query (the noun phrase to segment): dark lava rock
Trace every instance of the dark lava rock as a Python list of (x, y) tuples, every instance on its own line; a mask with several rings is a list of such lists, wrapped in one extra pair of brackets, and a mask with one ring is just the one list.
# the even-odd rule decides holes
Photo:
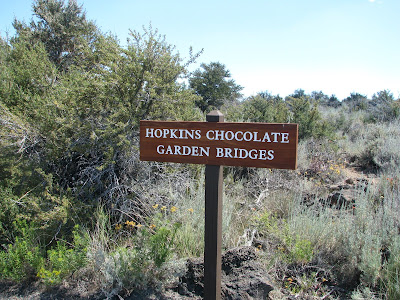
[(327, 201), (328, 204), (332, 207), (339, 209), (343, 207), (347, 208), (351, 207), (352, 203), (352, 201), (348, 199), (344, 193), (342, 192), (337, 192), (328, 196)]
[(176, 291), (181, 295), (192, 297), (195, 296), (203, 296), (204, 284), (204, 264), (203, 259), (198, 258), (194, 259), (188, 259), (187, 264), (187, 271), (185, 275), (181, 277)]
[[(261, 263), (257, 261), (257, 256), (254, 247), (239, 247), (227, 251), (222, 257), (222, 282), (221, 286), (222, 292), (222, 299), (237, 300), (252, 299), (256, 300), (261, 299), (266, 299), (269, 293), (273, 288), (269, 276)], [(190, 259), (187, 263), (187, 271), (185, 275), (180, 278), (180, 282), (176, 290), (181, 295), (190, 297), (203, 296), (204, 284), (204, 264), (202, 259)]]

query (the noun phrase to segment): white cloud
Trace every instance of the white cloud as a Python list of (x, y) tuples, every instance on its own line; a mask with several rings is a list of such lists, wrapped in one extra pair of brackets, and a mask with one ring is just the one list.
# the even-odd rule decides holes
[(384, 1), (382, 0), (377, 0), (379, 1), (375, 0), (367, 0), (371, 3), (375, 3), (379, 5), (383, 4)]

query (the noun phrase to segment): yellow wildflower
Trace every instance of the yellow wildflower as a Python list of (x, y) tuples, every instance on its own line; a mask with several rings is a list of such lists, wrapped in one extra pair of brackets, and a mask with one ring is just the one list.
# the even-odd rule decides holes
[(140, 228), (144, 225), (139, 224), (136, 225), (137, 228)]
[(122, 227), (122, 225), (121, 224), (117, 224), (115, 227), (115, 228), (118, 232)]
[(131, 221), (127, 221), (124, 223), (128, 226), (134, 227), (136, 224), (135, 222)]
[(166, 210), (166, 206), (162, 206), (161, 208), (162, 212), (164, 210)]
[(189, 208), (188, 210), (191, 214), (192, 213), (194, 212), (193, 208)]
[(148, 227), (150, 227), (150, 229), (153, 229), (157, 226), (153, 224), (152, 224)]
[(172, 205), (171, 209), (170, 209), (172, 213), (176, 211), (177, 209), (177, 207), (173, 206)]
[(157, 209), (159, 205), (160, 204), (156, 204), (152, 206), (154, 209)]

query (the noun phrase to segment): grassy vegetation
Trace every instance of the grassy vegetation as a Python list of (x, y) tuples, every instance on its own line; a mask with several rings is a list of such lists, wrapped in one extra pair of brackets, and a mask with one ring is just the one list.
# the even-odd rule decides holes
[[(16, 36), (8, 41), (0, 40), (0, 278), (17, 282), (35, 280), (51, 286), (65, 282), (87, 279), (108, 298), (147, 288), (162, 290), (166, 281), (187, 257), (202, 257), (204, 245), (204, 166), (139, 161), (139, 119), (190, 121), (205, 121), (205, 115), (196, 105), (201, 100), (199, 95), (178, 80), (187, 75), (186, 67), (199, 56), (190, 52), (190, 58), (186, 63), (151, 25), (140, 33), (133, 30), (127, 47), (122, 48), (114, 38), (100, 32), (72, 2), (67, 6), (56, 0), (58, 9), (41, 8), (55, 14), (49, 22), (25, 24), (16, 21)], [(400, 299), (400, 141), (400, 102), (388, 91), (377, 92), (371, 99), (355, 93), (342, 101), (319, 93), (306, 94), (300, 90), (285, 98), (263, 93), (238, 101), (229, 99), (220, 108), (228, 121), (299, 123), (298, 170), (278, 170), (224, 167), (223, 250), (245, 245), (254, 247), (274, 281), (276, 294), (312, 297), (359, 299)], [(64, 43), (56, 43), (48, 37), (58, 20), (72, 20), (56, 38)], [(45, 0), (35, 4), (47, 6)]]
[[(299, 170), (283, 170), (226, 168), (224, 176), (223, 249), (244, 245), (253, 245), (274, 279), (277, 288), (283, 292), (306, 296), (316, 295), (334, 298), (344, 294), (350, 299), (398, 299), (400, 280), (400, 177), (398, 143), (400, 128), (398, 119), (382, 122), (371, 122), (367, 111), (351, 113), (345, 105), (338, 108), (328, 108), (320, 105), (318, 109), (322, 117), (338, 123), (336, 133), (329, 132), (325, 138), (311, 137), (301, 139), (299, 146)], [(204, 229), (204, 169), (200, 166), (134, 162), (143, 174), (130, 187), (132, 196), (110, 206), (98, 206), (91, 223), (80, 224), (77, 218), (70, 234), (53, 235), (53, 241), (35, 234), (49, 232), (49, 227), (39, 227), (36, 218), (11, 223), (10, 215), (21, 215), (22, 198), (16, 199), (9, 190), (2, 188), (2, 241), (11, 240), (0, 253), (0, 267), (2, 278), (20, 281), (35, 278), (48, 285), (58, 284), (65, 280), (78, 280), (83, 276), (89, 276), (105, 295), (110, 296), (126, 291), (140, 290), (150, 286), (162, 289), (162, 284), (169, 274), (166, 270), (184, 258), (202, 256)], [(332, 206), (327, 197), (331, 185), (342, 184), (348, 177), (347, 170), (353, 170), (354, 196), (352, 205)], [(58, 201), (57, 210), (76, 210), (71, 203)], [(38, 214), (45, 220), (51, 216)]]

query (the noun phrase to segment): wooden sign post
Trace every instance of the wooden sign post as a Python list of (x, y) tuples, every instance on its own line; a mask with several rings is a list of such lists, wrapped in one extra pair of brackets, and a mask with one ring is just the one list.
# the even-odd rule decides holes
[(218, 111), (213, 111), (207, 115), (207, 122), (140, 121), (140, 160), (183, 163), (205, 164), (205, 235), (204, 270), (204, 300), (221, 299), (221, 259), (222, 237), (222, 186), (223, 182), (222, 165), (284, 169), (297, 169), (298, 124), (242, 123), (225, 123), (223, 114)]
[[(204, 299), (221, 299), (221, 266), (222, 230), (222, 206), (223, 174), (223, 167), (220, 165), (209, 165), (207, 164), (205, 168), (205, 232), (204, 265)], [(207, 122), (224, 122), (224, 117), (219, 111), (214, 111), (207, 115)]]

